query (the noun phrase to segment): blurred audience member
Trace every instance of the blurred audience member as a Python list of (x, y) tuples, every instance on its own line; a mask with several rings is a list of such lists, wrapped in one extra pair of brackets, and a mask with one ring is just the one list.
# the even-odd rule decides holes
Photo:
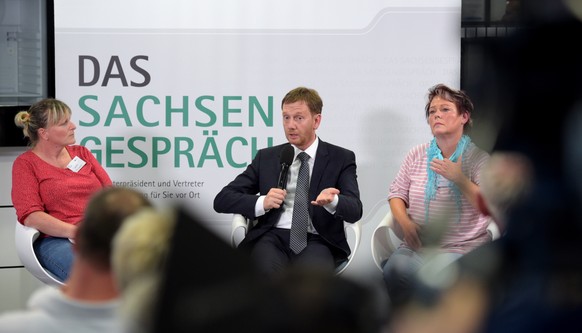
[(75, 241), (73, 245), (74, 257), (70, 275), (65, 285), (59, 289), (47, 285), (35, 292), (28, 301), (28, 309), (24, 311), (9, 312), (0, 316), (0, 332), (86, 332), (111, 332), (119, 329), (118, 313), (119, 295), (111, 268), (110, 258), (112, 250), (112, 239), (125, 218), (145, 207), (151, 206), (150, 202), (139, 192), (129, 189), (110, 187), (96, 193), (89, 202), (83, 221), (76, 230)]
[(527, 156), (517, 152), (508, 152), (496, 151), (491, 155), (490, 159), (484, 168), (481, 174), (481, 178), (480, 191), (478, 195), (478, 204), (480, 211), (484, 214), (492, 217), (503, 233), (507, 224), (507, 220), (511, 213), (512, 209), (522, 203), (530, 192), (533, 184), (533, 165)]
[(163, 213), (152, 210), (144, 210), (128, 219), (114, 240), (113, 267), (123, 295), (122, 315), (125, 322), (123, 332), (127, 333), (142, 332), (228, 332), (235, 331), (261, 333), (282, 331), (292, 333), (329, 332), (344, 333), (378, 333), (385, 322), (383, 310), (371, 289), (352, 281), (338, 277), (327, 269), (308, 268), (301, 266), (289, 266), (267, 281), (260, 280), (247, 255), (233, 248), (226, 242), (208, 230), (190, 215), (180, 209)]
[(338, 333), (375, 333), (380, 332), (386, 315), (380, 312), (379, 300), (370, 288), (352, 280), (331, 274), (327, 271), (305, 268), (298, 266), (289, 269), (274, 282), (273, 288), (279, 291), (283, 307), (271, 311), (281, 311), (288, 316), (278, 327), (288, 332), (305, 333), (331, 332)]
[[(537, 0), (520, 3), (527, 17), (528, 26), (490, 51), (497, 69), (481, 89), (493, 91), (498, 97), (494, 110), (506, 117), (494, 150), (513, 150), (524, 154), (532, 161), (536, 179), (532, 188), (532, 195), (512, 212), (507, 222), (506, 232), (499, 242), (502, 263), (497, 275), (491, 279), (491, 300), (481, 332), (580, 332), (582, 326), (579, 321), (582, 315), (582, 197), (578, 186), (579, 172), (569, 173), (573, 147), (580, 144), (568, 142), (568, 131), (572, 130), (574, 115), (579, 114), (582, 103), (582, 50), (574, 43), (582, 34), (582, 21), (576, 16), (572, 6), (566, 7), (564, 1)], [(532, 110), (545, 110), (543, 119), (525, 123), (524, 119), (532, 116)]]
[(113, 242), (112, 265), (117, 284), (123, 296), (123, 303), (121, 309), (121, 314), (124, 332), (146, 332), (151, 328), (153, 321), (154, 306), (166, 258), (168, 254), (174, 229), (174, 218), (169, 211), (165, 214), (157, 212), (153, 209), (145, 209), (127, 219), (120, 229)]

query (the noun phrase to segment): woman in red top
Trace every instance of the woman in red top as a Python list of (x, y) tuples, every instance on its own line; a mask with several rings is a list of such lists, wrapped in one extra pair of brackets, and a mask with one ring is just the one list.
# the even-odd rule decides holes
[(71, 121), (71, 109), (61, 101), (51, 98), (40, 101), (31, 106), (29, 110), (19, 112), (15, 118), (16, 125), (22, 128), (25, 136), (29, 138), (30, 149), (15, 159), (12, 170), (12, 201), (16, 211), (18, 222), (37, 229), (43, 234), (34, 244), (35, 251), (40, 263), (48, 270), (63, 281), (67, 279), (72, 261), (72, 250), (71, 241), (74, 237), (77, 224), (81, 222), (86, 205), (93, 194), (103, 188), (112, 185), (110, 177), (88, 149), (79, 145), (74, 145), (76, 125)]

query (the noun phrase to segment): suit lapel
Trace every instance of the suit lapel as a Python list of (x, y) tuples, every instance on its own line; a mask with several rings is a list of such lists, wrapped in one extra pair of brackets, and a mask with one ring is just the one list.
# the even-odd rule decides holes
[(315, 163), (313, 169), (313, 173), (311, 177), (310, 182), (309, 196), (310, 200), (315, 200), (320, 191), (319, 186), (325, 170), (329, 162), (328, 144), (320, 140), (318, 148), (316, 154)]

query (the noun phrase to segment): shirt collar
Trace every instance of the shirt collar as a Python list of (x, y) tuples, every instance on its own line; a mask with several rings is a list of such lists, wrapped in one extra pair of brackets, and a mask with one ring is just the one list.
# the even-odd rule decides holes
[[(319, 137), (316, 137), (316, 140), (306, 149), (303, 151), (309, 155), (311, 160), (314, 160), (316, 155), (317, 150), (319, 143)], [(294, 160), (298, 157), (297, 156), (301, 151), (300, 149), (293, 145), (295, 151)]]

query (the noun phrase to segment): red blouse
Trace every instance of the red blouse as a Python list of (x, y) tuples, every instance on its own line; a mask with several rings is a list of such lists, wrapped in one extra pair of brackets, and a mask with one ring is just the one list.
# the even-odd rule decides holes
[(12, 170), (12, 200), (17, 216), (17, 220), (21, 223), (32, 213), (36, 211), (43, 211), (56, 218), (68, 223), (77, 224), (82, 220), (85, 208), (91, 196), (102, 188), (113, 185), (110, 177), (91, 152), (86, 147), (78, 145), (66, 146), (71, 158), (77, 156), (86, 163), (77, 173), (67, 168), (59, 168), (49, 164), (44, 161), (30, 150), (22, 154), (15, 159)]

